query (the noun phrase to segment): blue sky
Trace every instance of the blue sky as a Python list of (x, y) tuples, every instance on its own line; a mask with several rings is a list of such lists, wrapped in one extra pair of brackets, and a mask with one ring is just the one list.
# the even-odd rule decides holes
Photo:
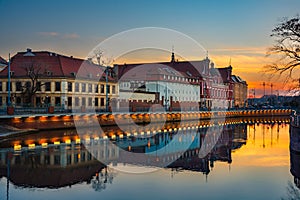
[(0, 56), (7, 58), (8, 53), (14, 54), (19, 51), (24, 51), (28, 46), (34, 50), (49, 50), (68, 55), (79, 57), (85, 57), (98, 43), (114, 34), (130, 29), (140, 27), (160, 27), (173, 29), (188, 35), (203, 45), (216, 60), (219, 66), (225, 65), (231, 57), (237, 73), (242, 75), (247, 68), (258, 65), (255, 60), (260, 61), (267, 47), (273, 43), (269, 36), (273, 27), (277, 24), (282, 17), (293, 17), (299, 12), (300, 4), (299, 0), (203, 0), (184, 1), (168, 0), (162, 1), (154, 0), (150, 1), (142, 0), (120, 1), (115, 0), (101, 1), (61, 1), (57, 0), (47, 1), (29, 0), (25, 1), (9, 0), (0, 0), (1, 16), (0, 21), (1, 25), (0, 38)]

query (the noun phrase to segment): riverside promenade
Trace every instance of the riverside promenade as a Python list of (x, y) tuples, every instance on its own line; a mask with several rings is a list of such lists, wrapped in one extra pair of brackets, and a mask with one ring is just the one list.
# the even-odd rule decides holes
[(285, 116), (291, 116), (292, 110), (290, 109), (266, 109), (262, 110), (244, 110), (222, 111), (205, 111), (183, 112), (152, 112), (116, 113), (112, 113), (108, 112), (104, 113), (87, 112), (83, 113), (69, 113), (47, 114), (36, 114), (32, 115), (28, 114), (22, 115), (0, 115), (0, 138), (22, 134), (28, 132), (34, 132), (43, 130), (66, 129), (76, 128), (76, 126), (87, 127), (95, 126), (95, 124), (102, 126), (109, 126), (133, 124), (143, 124), (167, 122), (173, 122), (201, 120), (219, 120), (229, 118), (237, 118), (262, 117)]

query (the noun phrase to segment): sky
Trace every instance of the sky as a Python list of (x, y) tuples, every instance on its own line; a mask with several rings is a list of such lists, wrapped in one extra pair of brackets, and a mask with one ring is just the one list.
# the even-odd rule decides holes
[[(193, 0), (182, 1), (174, 0), (153, 0), (149, 1), (143, 0), (120, 0), (68, 1), (57, 0), (47, 1), (29, 0), (25, 1), (18, 0), (0, 0), (1, 17), (0, 22), (1, 26), (0, 37), (0, 56), (7, 59), (10, 52), (11, 56), (20, 51), (25, 51), (27, 47), (36, 50), (46, 50), (76, 57), (85, 58), (96, 45), (115, 34), (135, 28), (150, 27), (158, 27), (171, 29), (185, 34), (192, 38), (200, 44), (208, 51), (209, 57), (213, 60), (217, 67), (229, 66), (230, 60), (233, 67), (233, 73), (242, 77), (248, 83), (250, 93), (255, 87), (257, 96), (262, 95), (262, 81), (270, 85), (271, 81), (275, 85), (273, 91), (278, 90), (280, 94), (283, 89), (282, 83), (269, 79), (263, 72), (263, 66), (273, 61), (265, 56), (267, 49), (273, 44), (273, 40), (270, 36), (272, 28), (284, 17), (292, 17), (299, 13), (300, 0), (201, 0), (197, 1)], [(168, 61), (170, 57), (156, 55), (153, 61)], [(133, 60), (136, 62), (149, 61), (141, 56)], [(266, 87), (267, 94), (271, 91)], [(196, 58), (192, 59), (203, 59), (202, 57)]]

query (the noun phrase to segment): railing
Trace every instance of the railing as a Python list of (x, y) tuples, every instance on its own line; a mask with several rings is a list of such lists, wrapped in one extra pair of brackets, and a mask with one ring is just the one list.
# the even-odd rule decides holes
[[(124, 112), (128, 112), (132, 113), (139, 112), (159, 112), (163, 111), (161, 109), (157, 110), (153, 109), (150, 107), (120, 107), (117, 109), (111, 109), (108, 111), (103, 107), (97, 108), (99, 107), (86, 107), (70, 108), (66, 109), (62, 106), (54, 106), (53, 114), (54, 113), (96, 113), (117, 112), (121, 113)], [(194, 109), (196, 108), (190, 109), (187, 107), (180, 108), (174, 107), (173, 108), (169, 110), (170, 109), (163, 108), (165, 112), (193, 112), (202, 111), (207, 112), (212, 111), (254, 111), (258, 110), (262, 111), (275, 110), (273, 111), (280, 110), (289, 110), (291, 109), (283, 108), (264, 108), (256, 109), (258, 108), (253, 108), (227, 109), (229, 110), (218, 108), (210, 109), (204, 108)], [(43, 114), (50, 113), (48, 109), (50, 108), (48, 107), (40, 107), (16, 106), (13, 113), (14, 115), (37, 114)], [(1, 108), (0, 106), (0, 115), (7, 115), (7, 108), (6, 106), (2, 106)]]

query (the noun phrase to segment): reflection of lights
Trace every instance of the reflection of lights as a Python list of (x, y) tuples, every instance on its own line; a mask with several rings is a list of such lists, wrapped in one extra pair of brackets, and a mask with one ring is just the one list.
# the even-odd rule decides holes
[(131, 151), (131, 146), (128, 146), (128, 151)]

